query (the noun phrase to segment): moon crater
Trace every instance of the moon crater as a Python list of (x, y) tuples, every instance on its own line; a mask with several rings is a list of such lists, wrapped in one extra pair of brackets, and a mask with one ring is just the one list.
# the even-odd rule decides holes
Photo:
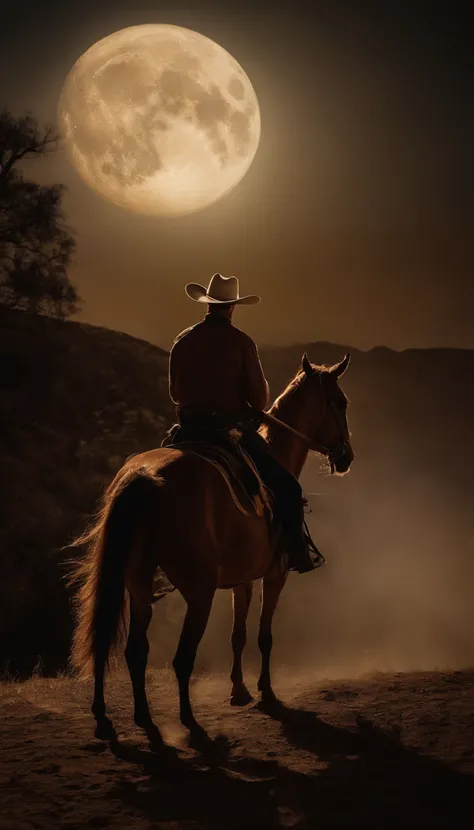
[(202, 35), (180, 27), (164, 25), (145, 25), (121, 30), (94, 44), (74, 65), (65, 82), (59, 104), (59, 123), (74, 166), (85, 181), (103, 196), (129, 210), (150, 215), (178, 215), (192, 212), (215, 202), (237, 185), (252, 164), (260, 138), (260, 112), (256, 94), (246, 74), (234, 58), (220, 46)]

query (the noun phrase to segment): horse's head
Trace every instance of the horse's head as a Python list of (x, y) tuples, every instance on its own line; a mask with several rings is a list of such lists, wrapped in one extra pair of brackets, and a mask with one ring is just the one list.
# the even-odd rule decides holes
[(302, 359), (302, 370), (305, 375), (304, 386), (311, 398), (311, 410), (314, 414), (314, 429), (311, 437), (314, 442), (327, 457), (332, 471), (341, 474), (347, 473), (354, 458), (347, 419), (347, 411), (348, 401), (338, 382), (339, 378), (344, 374), (350, 362), (350, 357), (349, 353), (338, 363), (330, 367), (312, 366), (305, 352)]

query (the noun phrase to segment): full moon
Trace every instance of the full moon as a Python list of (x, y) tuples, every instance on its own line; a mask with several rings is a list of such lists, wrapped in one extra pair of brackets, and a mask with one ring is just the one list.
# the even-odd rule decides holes
[(133, 212), (157, 216), (176, 216), (191, 213), (214, 203), (235, 187), (249, 169), (258, 147), (260, 136), (260, 112), (256, 94), (248, 77), (237, 61), (223, 48), (205, 36), (185, 28), (169, 25), (140, 25), (118, 31), (95, 43), (75, 63), (65, 81), (58, 107), (59, 125), (73, 164), (84, 181), (105, 198)]

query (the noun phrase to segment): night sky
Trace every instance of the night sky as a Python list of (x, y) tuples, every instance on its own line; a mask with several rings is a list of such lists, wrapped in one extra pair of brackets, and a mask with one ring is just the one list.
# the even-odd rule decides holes
[(261, 293), (263, 301), (258, 307), (239, 309), (236, 321), (262, 344), (327, 340), (363, 348), (382, 344), (396, 348), (431, 346), (474, 347), (473, 151), (474, 147), (472, 30), (459, 2), (293, 2), (280, 5), (260, 2), (124, 2), (120, 0), (25, 2), (3, 8), (0, 57), (0, 103), (20, 115), (29, 109), (43, 122), (55, 122), (57, 103), (64, 79), (78, 57), (97, 40), (124, 27), (146, 23), (169, 23), (193, 29), (218, 42), (240, 62), (258, 94), (262, 118), (262, 141), (250, 171), (232, 193), (205, 210), (179, 219), (155, 219), (124, 212), (87, 188), (62, 152), (48, 160), (28, 163), (27, 175), (45, 182), (64, 182), (69, 189), (65, 204), (68, 220), (77, 233), (78, 246), (72, 275), (84, 300), (80, 319), (118, 329), (168, 347), (176, 333), (199, 318), (203, 310), (184, 296), (185, 282), (207, 282), (214, 271), (238, 275), (243, 293)]

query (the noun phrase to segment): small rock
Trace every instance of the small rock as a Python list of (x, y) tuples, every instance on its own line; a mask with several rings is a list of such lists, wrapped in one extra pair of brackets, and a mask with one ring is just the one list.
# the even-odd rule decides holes
[(330, 701), (334, 701), (336, 700), (336, 696), (334, 692), (326, 690), (321, 691), (321, 697), (325, 700)]

